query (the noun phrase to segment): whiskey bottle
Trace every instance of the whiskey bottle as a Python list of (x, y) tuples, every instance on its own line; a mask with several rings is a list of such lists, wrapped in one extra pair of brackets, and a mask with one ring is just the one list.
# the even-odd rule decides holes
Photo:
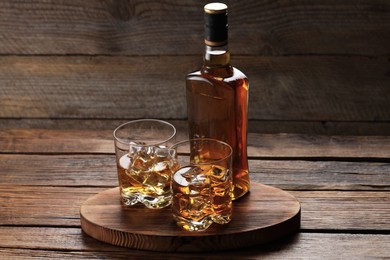
[(230, 54), (228, 48), (228, 38), (227, 5), (220, 3), (211, 3), (204, 6), (205, 36), (204, 34), (205, 49), (203, 65), (199, 71), (192, 72), (186, 76), (186, 94), (189, 132), (190, 138), (200, 138), (204, 137), (217, 139), (228, 143), (233, 149), (233, 200), (241, 197), (249, 191), (250, 185), (247, 154), (247, 121), (248, 91), (249, 83), (247, 77), (240, 71), (230, 65)]

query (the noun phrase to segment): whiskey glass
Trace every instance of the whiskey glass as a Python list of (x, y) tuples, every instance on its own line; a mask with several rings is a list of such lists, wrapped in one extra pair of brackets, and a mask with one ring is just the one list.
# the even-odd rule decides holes
[(178, 226), (185, 230), (192, 231), (201, 231), (205, 230), (213, 223), (222, 224), (226, 224), (231, 221), (232, 211), (232, 148), (226, 143), (214, 139), (201, 138), (197, 139), (192, 139), (180, 142), (171, 147), (175, 152), (175, 157), (180, 167), (174, 173), (172, 179), (172, 208), (173, 216)]
[(173, 158), (169, 148), (174, 141), (176, 130), (172, 124), (161, 120), (151, 119), (142, 119), (127, 122), (117, 127), (113, 132), (118, 176), (119, 186), (122, 206), (127, 207), (140, 203), (149, 208), (164, 208), (171, 204), (172, 193), (170, 187), (172, 173), (178, 166)]

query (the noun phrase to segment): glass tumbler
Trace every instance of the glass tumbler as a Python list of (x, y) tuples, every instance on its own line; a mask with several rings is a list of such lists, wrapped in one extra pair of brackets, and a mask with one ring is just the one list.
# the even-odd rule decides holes
[(171, 147), (175, 152), (175, 157), (180, 167), (174, 172), (172, 180), (172, 190), (173, 194), (172, 203), (172, 208), (173, 216), (178, 226), (186, 230), (193, 231), (202, 231), (207, 229), (212, 223), (225, 224), (231, 221), (232, 211), (232, 148), (226, 143), (213, 139), (200, 138), (179, 142)]
[(118, 177), (122, 206), (131, 206), (140, 203), (144, 204), (147, 208), (162, 208), (171, 204), (172, 194), (170, 187), (172, 173), (176, 170), (178, 166), (171, 153), (169, 147), (174, 141), (176, 130), (172, 124), (164, 121), (153, 119), (141, 119), (127, 122), (117, 127), (113, 133), (115, 145), (115, 149)]

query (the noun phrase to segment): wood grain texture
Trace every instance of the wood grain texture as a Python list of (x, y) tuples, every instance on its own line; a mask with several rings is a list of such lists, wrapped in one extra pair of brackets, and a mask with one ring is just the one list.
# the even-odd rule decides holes
[(20, 225), (39, 226), (65, 226), (72, 227), (80, 225), (79, 214), (79, 210), (82, 203), (89, 197), (105, 189), (106, 188), (87, 188), (59, 187), (25, 186), (21, 185), (12, 187), (0, 186), (0, 199), (2, 207), (0, 217), (0, 225), (12, 225), (16, 226)]
[[(268, 258), (273, 259), (306, 258), (345, 259), (388, 258), (390, 254), (390, 203), (390, 146), (388, 138), (390, 131), (390, 59), (390, 3), (385, 0), (264, 1), (260, 0), (229, 1), (229, 46), (232, 53), (232, 64), (245, 72), (251, 81), (249, 112), (250, 120), (249, 149), (252, 181), (258, 181), (285, 189), (298, 198), (302, 206), (302, 228), (298, 234), (270, 244), (234, 251), (192, 254), (159, 253), (115, 247), (95, 240), (81, 232), (79, 208), (87, 198), (117, 184), (111, 132), (121, 119), (152, 117), (176, 121), (181, 134), (185, 134), (184, 74), (199, 67), (203, 50), (203, 24), (201, 10), (206, 1), (186, 0), (149, 1), (145, 0), (54, 1), (49, 0), (16, 1), (6, 0), (0, 3), (0, 204), (0, 258), (22, 259), (33, 258), (89, 259), (93, 258), (174, 259)], [(281, 132), (322, 134), (314, 136), (303, 134), (264, 135)], [(369, 134), (374, 136), (352, 136)]]
[[(73, 118), (78, 119), (147, 118), (186, 119), (184, 76), (189, 72), (200, 67), (201, 57), (175, 56), (129, 57), (88, 57), (82, 56), (38, 57), (2, 56), (0, 60), (0, 118)], [(301, 57), (276, 57), (238, 56), (233, 58), (233, 64), (245, 72), (250, 79), (249, 116), (250, 120), (274, 120), (355, 121), (388, 122), (390, 118), (389, 60), (385, 58), (341, 57), (323, 57), (319, 56)]]
[[(197, 58), (191, 57), (63, 57), (0, 57), (0, 109), (0, 117), (79, 118), (126, 118), (149, 117), (182, 119), (186, 117), (184, 90), (184, 75), (197, 67)], [(286, 120), (333, 120), (356, 121), (389, 121), (389, 75), (387, 71), (390, 62), (384, 59), (352, 58), (331, 57), (327, 58), (317, 57), (274, 58), (236, 57), (236, 65), (246, 72), (251, 81), (249, 107), (249, 119)]]
[[(364, 162), (330, 161), (278, 160), (263, 159), (259, 160), (249, 159), (251, 181), (261, 183), (288, 190), (314, 190), (377, 191), (390, 191), (390, 162)], [(0, 158), (0, 186), (4, 187), (17, 185), (56, 186), (59, 190), (63, 187), (113, 187), (118, 185), (115, 160), (114, 155), (26, 155), (14, 154), (10, 155), (2, 154)]]
[(83, 153), (110, 153), (114, 154), (114, 143), (112, 135), (113, 130), (98, 131), (88, 130), (61, 130), (39, 129), (28, 130), (26, 129), (7, 129), (3, 130), (0, 130), (0, 148), (3, 153)]
[(338, 191), (390, 191), (390, 163), (361, 162), (317, 161), (310, 161), (296, 160), (292, 161), (288, 160), (278, 161), (280, 160), (249, 160), (251, 180), (288, 190), (300, 190), (305, 191), (314, 190), (318, 191), (322, 190), (327, 191), (333, 190)]
[[(368, 136), (377, 135), (381, 136), (390, 134), (390, 122), (363, 122), (321, 121), (292, 121), (286, 120), (282, 121), (262, 120), (249, 120), (248, 125), (248, 133), (265, 133), (269, 134), (276, 133), (286, 133), (318, 135), (339, 135)], [(57, 119), (53, 118), (47, 119), (39, 118), (22, 118), (18, 119), (4, 118), (0, 118), (0, 129), (22, 129), (42, 129), (65, 130), (80, 130), (93, 129), (102, 131), (115, 129), (115, 127), (129, 119)], [(182, 131), (186, 131), (187, 120), (170, 120), (169, 121)]]
[[(152, 259), (205, 259), (237, 258), (244, 259), (279, 259), (320, 257), (330, 259), (365, 259), (374, 257), (385, 258), (389, 256), (390, 210), (388, 136), (316, 136), (301, 134), (282, 134), (270, 135), (251, 132), (249, 136), (251, 153), (250, 163), (253, 180), (286, 189), (300, 201), (302, 208), (302, 227), (298, 234), (272, 243), (241, 250), (193, 254), (183, 253), (179, 254), (132, 250), (103, 243), (91, 238), (80, 230), (79, 208), (87, 198), (116, 185), (115, 163), (110, 150), (112, 125), (116, 125), (121, 119), (96, 120), (68, 119), (1, 119), (0, 123), (11, 123), (7, 126), (0, 124), (0, 256), (7, 259), (52, 258), (70, 259), (113, 258)], [(365, 122), (366, 127), (377, 127), (377, 123)], [(175, 121), (180, 128), (186, 123), (181, 120)], [(358, 122), (349, 122), (348, 128)], [(13, 125), (23, 129), (10, 129)]]
[[(303, 230), (319, 231), (328, 230), (340, 232), (350, 232), (354, 230), (373, 232), (389, 232), (390, 212), (390, 192), (386, 191), (288, 191), (301, 202), (302, 211), (301, 226)], [(2, 211), (0, 215), (0, 226), (25, 226), (80, 227), (79, 209), (88, 198), (108, 189), (100, 187), (95, 188), (87, 187), (62, 187), (32, 186), (0, 185), (0, 205), (2, 205)]]
[[(389, 235), (355, 234), (345, 234), (301, 233), (273, 243), (240, 250), (202, 253), (183, 253), (155, 252), (140, 250), (131, 250), (102, 243), (82, 233), (79, 228), (17, 227), (0, 227), (0, 237), (5, 238), (1, 242), (4, 247), (1, 252), (5, 258), (10, 257), (14, 259), (28, 259), (34, 257), (48, 257), (66, 259), (113, 258), (111, 257), (138, 259), (176, 259), (179, 255), (180, 259), (219, 259), (223, 258), (258, 259), (279, 259), (312, 258), (319, 256), (329, 259), (346, 258), (387, 258), (390, 253), (389, 247), (383, 245), (390, 243)], [(19, 238), (11, 234), (20, 234)]]
[(248, 155), (254, 157), (270, 157), (281, 158), (285, 157), (322, 158), (322, 160), (328, 158), (344, 158), (344, 160), (352, 159), (356, 160), (360, 158), (379, 158), (386, 159), (390, 158), (390, 140), (389, 136), (320, 136), (292, 134), (249, 134), (248, 141)]
[(334, 121), (388, 121), (388, 116), (386, 110), (388, 110), (390, 91), (390, 78), (389, 69), (390, 61), (385, 58), (374, 59), (359, 57), (301, 56), (297, 57), (245, 57), (232, 64), (237, 64), (238, 67), (244, 69), (251, 81), (250, 85), (249, 114), (250, 119), (285, 120), (311, 120)]
[(318, 135), (333, 135), (366, 136), (370, 136), (374, 135), (379, 136), (385, 136), (390, 134), (390, 122), (377, 122), (379, 121), (371, 122), (367, 121), (363, 122), (355, 121), (315, 121), (317, 120), (309, 121), (295, 121), (285, 120), (281, 121), (265, 120), (250, 120), (248, 124), (248, 133), (265, 133), (269, 134), (282, 133), (286, 133)]
[[(341, 227), (345, 230), (353, 231), (354, 230), (367, 230), (373, 232), (380, 230), (388, 232), (390, 229), (390, 207), (385, 204), (390, 204), (390, 192), (350, 192), (338, 191), (340, 192), (329, 191), (307, 192), (299, 192), (291, 191), (291, 194), (297, 197), (301, 203), (302, 209), (302, 215), (307, 215), (311, 217), (307, 218), (302, 217), (302, 227), (309, 229), (315, 225), (319, 230), (323, 229), (336, 231)], [(316, 208), (315, 212), (311, 211), (312, 208)], [(374, 207), (370, 210), (367, 208)]]
[(2, 57), (0, 63), (1, 73), (8, 74), (7, 78), (0, 77), (1, 90), (0, 95), (0, 117), (67, 117), (76, 118), (85, 117), (90, 118), (157, 117), (172, 118), (185, 116), (184, 105), (184, 68), (174, 74), (166, 65), (175, 60), (178, 67), (185, 66), (186, 61), (189, 69), (189, 60), (182, 57), (86, 57), (77, 57)]
[(114, 187), (118, 185), (115, 155), (52, 155), (48, 156), (42, 155), (8, 155), (0, 154), (0, 186), (15, 185), (20, 185), (24, 186), (28, 185), (43, 186), (56, 186), (60, 191), (64, 187)]
[[(0, 26), (3, 36), (0, 41), (2, 54), (90, 54), (165, 55), (184, 55), (201, 53), (203, 34), (202, 7), (207, 1), (188, 0), (182, 1), (173, 0), (152, 2), (143, 0), (129, 1), (116, 0), (94, 1), (49, 1), (37, 0), (26, 2), (18, 2), (7, 0), (0, 3)], [(390, 51), (390, 33), (388, 29), (390, 25), (390, 6), (387, 0), (368, 1), (363, 0), (355, 1), (351, 0), (340, 2), (329, 0), (318, 2), (308, 1), (264, 1), (247, 0), (243, 1), (224, 1), (229, 3), (229, 24), (231, 49), (238, 54), (284, 55), (299, 54), (387, 55)]]
[[(340, 158), (357, 160), (367, 158), (387, 160), (390, 156), (390, 137), (386, 136), (338, 136), (295, 134), (266, 134), (248, 133), (248, 153), (250, 157), (271, 158), (316, 158), (321, 157), (325, 159)], [(70, 130), (48, 129), (0, 129), (0, 150), (4, 153), (66, 153), (113, 154), (114, 150), (112, 130)], [(174, 122), (178, 130), (178, 141), (187, 138), (184, 124)]]

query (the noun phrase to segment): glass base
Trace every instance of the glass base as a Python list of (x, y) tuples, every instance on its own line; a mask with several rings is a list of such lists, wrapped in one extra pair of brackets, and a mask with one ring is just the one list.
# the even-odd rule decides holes
[(174, 216), (174, 218), (176, 222), (177, 225), (185, 230), (190, 231), (203, 231), (207, 229), (213, 222), (211, 218), (207, 217), (199, 221), (190, 220), (182, 217), (176, 216)]
[(224, 216), (220, 215), (214, 215), (212, 218), (213, 222), (217, 223), (218, 224), (226, 224), (230, 222), (231, 220), (231, 215)]
[(156, 209), (164, 208), (170, 205), (171, 204), (172, 196), (170, 195), (160, 196), (154, 197), (149, 195), (139, 194), (130, 194), (132, 195), (126, 194), (127, 195), (122, 194), (121, 197), (121, 202), (123, 206), (130, 207), (137, 204), (137, 203), (141, 203), (147, 207), (147, 208)]

